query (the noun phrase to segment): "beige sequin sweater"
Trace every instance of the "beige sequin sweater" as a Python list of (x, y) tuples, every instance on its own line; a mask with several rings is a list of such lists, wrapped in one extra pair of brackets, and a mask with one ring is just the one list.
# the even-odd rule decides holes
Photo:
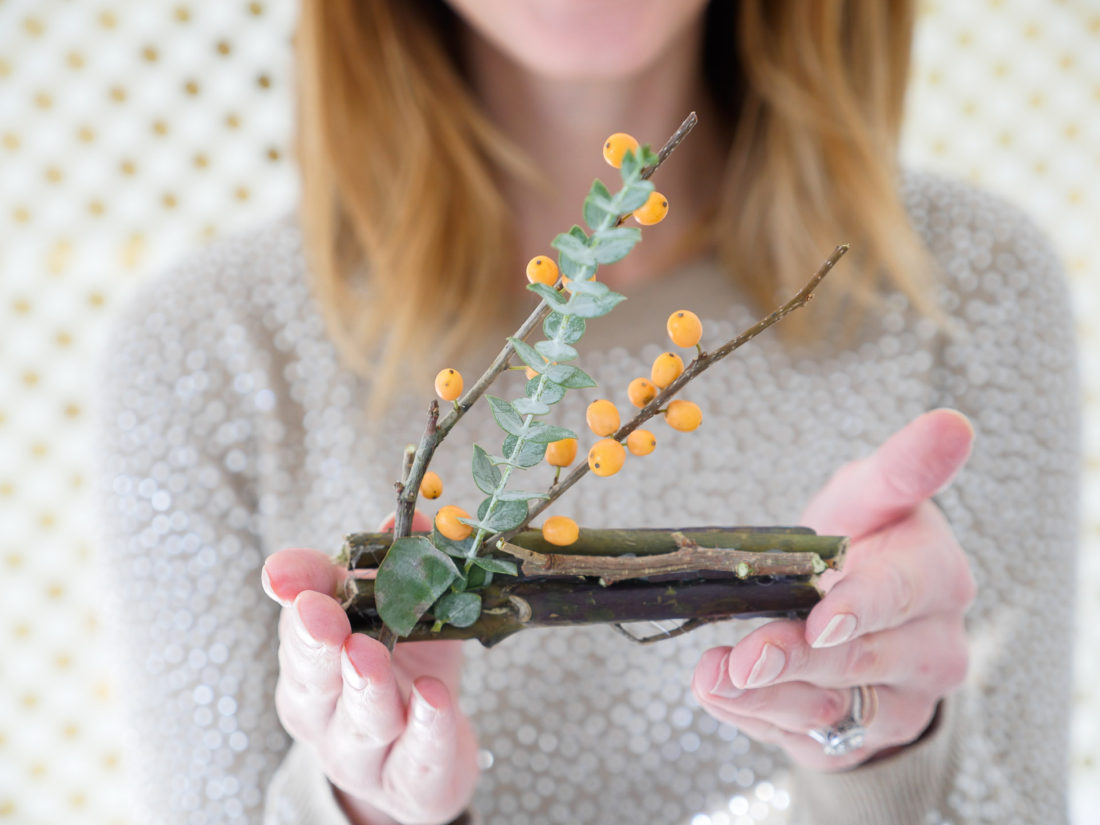
[[(966, 686), (946, 702), (935, 732), (897, 756), (846, 773), (823, 776), (790, 769), (781, 754), (703, 713), (690, 695), (691, 673), (703, 650), (743, 636), (746, 623), (725, 623), (651, 646), (635, 646), (605, 627), (527, 631), (488, 651), (468, 642), (461, 703), (475, 724), (486, 765), (474, 805), (489, 825), (645, 823), (708, 825), (774, 822), (956, 824), (1065, 822), (1065, 777), (1079, 449), (1078, 395), (1072, 318), (1063, 276), (1047, 241), (1017, 209), (965, 185), (910, 172), (902, 183), (911, 218), (944, 270), (937, 298), (964, 330), (950, 339), (895, 294), (849, 348), (822, 346), (797, 357), (766, 333), (688, 388), (706, 422), (697, 433), (660, 432), (657, 452), (610, 479), (590, 478), (555, 507), (587, 526), (683, 526), (705, 524), (788, 524), (840, 464), (864, 455), (920, 412), (947, 405), (967, 413), (978, 432), (971, 460), (950, 488), (936, 497), (972, 562), (980, 594), (969, 615), (973, 659)], [(142, 285), (114, 325), (100, 360), (102, 551), (126, 699), (147, 821), (186, 825), (209, 823), (346, 824), (310, 749), (292, 744), (274, 713), (277, 607), (261, 592), (259, 571), (266, 555), (290, 545), (337, 551), (346, 532), (373, 528), (393, 506), (392, 482), (401, 447), (420, 436), (430, 387), (397, 401), (380, 432), (366, 427), (364, 384), (340, 364), (309, 289), (299, 230), (287, 219), (216, 244)], [(597, 392), (625, 404), (625, 387), (665, 347), (664, 320), (671, 308), (690, 307), (703, 317), (708, 341), (725, 340), (756, 320), (712, 264), (692, 265), (633, 293), (613, 314), (590, 324), (580, 361), (602, 388), (570, 393), (556, 410), (575, 423)], [(478, 501), (469, 473), (469, 442), (498, 445), (500, 431), (471, 414), (433, 462), (456, 503)]]

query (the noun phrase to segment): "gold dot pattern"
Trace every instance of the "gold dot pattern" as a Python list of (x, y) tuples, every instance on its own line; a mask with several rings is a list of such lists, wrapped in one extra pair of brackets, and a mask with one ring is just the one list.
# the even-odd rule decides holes
[[(0, 2), (0, 98), (5, 106), (0, 136), (0, 301), (0, 456), (0, 498), (6, 521), (0, 536), (0, 641), (5, 668), (0, 690), (0, 763), (15, 782), (0, 785), (0, 822), (90, 821), (134, 825), (140, 821), (126, 805), (127, 754), (117, 733), (126, 725), (116, 704), (111, 650), (101, 632), (95, 584), (92, 473), (93, 358), (111, 313), (141, 279), (168, 266), (194, 247), (273, 218), (291, 207), (297, 192), (291, 161), (291, 32), (298, 5), (290, 0), (226, 3), (147, 1), (141, 4)], [(1038, 4), (1025, 0), (953, 3), (922, 0), (903, 153), (908, 162), (979, 182), (1025, 207), (1049, 233), (1067, 265), (1077, 301), (1084, 384), (1087, 457), (1073, 776), (1073, 802), (1080, 824), (1100, 806), (1100, 662), (1094, 654), (1100, 647), (1100, 333), (1090, 319), (1100, 316), (1100, 207), (1095, 182), (1100, 182), (1100, 83), (1100, 18), (1088, 2)]]

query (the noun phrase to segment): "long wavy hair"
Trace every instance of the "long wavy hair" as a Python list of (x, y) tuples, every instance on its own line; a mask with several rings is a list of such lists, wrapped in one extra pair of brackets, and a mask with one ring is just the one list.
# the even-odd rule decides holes
[[(375, 408), (390, 395), (397, 376), (424, 367), (429, 348), (435, 363), (473, 338), (505, 301), (501, 278), (513, 259), (511, 216), (496, 183), (501, 173), (534, 179), (532, 162), (493, 129), (466, 82), (450, 33), (459, 22), (441, 0), (303, 0), (296, 42), (299, 87), (296, 149), (302, 180), (301, 218), (313, 286), (342, 359), (372, 384)], [(781, 324), (778, 332), (792, 344), (825, 335), (823, 320), (849, 330), (886, 288), (900, 290), (919, 308), (933, 315), (930, 257), (911, 226), (899, 195), (898, 149), (915, 15), (914, 0), (740, 0), (712, 0), (707, 12), (703, 59), (706, 83), (730, 141), (724, 182), (706, 231), (710, 247), (746, 296), (764, 313), (798, 289), (839, 241), (851, 242), (853, 251), (819, 292), (814, 313), (796, 313)]]

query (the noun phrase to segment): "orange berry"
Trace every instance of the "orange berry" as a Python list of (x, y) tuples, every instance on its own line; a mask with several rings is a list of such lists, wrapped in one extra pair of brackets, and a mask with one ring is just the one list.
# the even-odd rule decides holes
[(428, 499), (435, 499), (439, 497), (443, 490), (443, 486), (441, 478), (433, 471), (426, 471), (422, 480), (420, 487), (420, 494)]
[(666, 422), (676, 430), (687, 432), (694, 430), (701, 424), (702, 413), (699, 407), (693, 402), (681, 400), (673, 400), (669, 404), (665, 414)]
[(683, 362), (679, 355), (671, 352), (665, 352), (658, 356), (652, 365), (651, 374), (652, 383), (661, 389), (665, 388), (681, 375), (684, 367)]
[(468, 514), (460, 508), (454, 505), (447, 505), (439, 509), (435, 517), (435, 528), (445, 537), (453, 541), (464, 541), (472, 532), (473, 527), (458, 520), (460, 518), (469, 518)]
[(575, 460), (577, 449), (577, 439), (573, 438), (568, 438), (551, 442), (547, 446), (545, 458), (550, 465), (558, 467), (565, 467), (571, 464)]
[(631, 453), (635, 455), (642, 456), (647, 455), (655, 450), (656, 442), (655, 436), (650, 431), (643, 429), (637, 429), (630, 433), (626, 440), (627, 446)]
[(525, 368), (525, 378), (529, 381), (536, 377), (539, 373), (529, 366)]
[(620, 426), (620, 415), (616, 407), (610, 400), (602, 399), (590, 403), (586, 412), (586, 421), (592, 432), (599, 436), (608, 436), (615, 432)]
[(702, 333), (701, 321), (696, 314), (688, 310), (680, 310), (671, 314), (667, 322), (667, 330), (671, 339), (677, 346), (687, 348), (694, 347), (699, 343)]
[(590, 468), (596, 475), (604, 477), (612, 475), (621, 469), (625, 460), (625, 450), (621, 443), (610, 438), (604, 438), (594, 444), (588, 453), (588, 463)]
[(650, 380), (643, 377), (639, 377), (632, 380), (628, 387), (628, 398), (633, 405), (639, 408), (643, 408), (655, 398), (658, 392), (657, 387)]
[(543, 538), (549, 543), (560, 546), (570, 545), (577, 541), (579, 534), (579, 528), (576, 522), (568, 517), (560, 516), (552, 516), (545, 521), (542, 528)]
[(668, 211), (668, 199), (659, 192), (654, 191), (649, 196), (645, 204), (633, 211), (633, 217), (640, 224), (647, 226), (657, 224), (664, 219)]
[(461, 374), (456, 370), (452, 368), (447, 368), (440, 371), (435, 378), (435, 390), (440, 397), (446, 401), (454, 401), (462, 394), (463, 386), (463, 380)]
[(559, 271), (557, 264), (550, 258), (546, 256), (536, 256), (529, 261), (526, 268), (527, 279), (532, 283), (541, 283), (548, 286), (552, 286), (558, 281)]
[(631, 150), (636, 154), (639, 147), (638, 141), (631, 135), (619, 132), (611, 135), (606, 139), (603, 149), (603, 155), (606, 162), (616, 168), (621, 168), (623, 157), (627, 150)]

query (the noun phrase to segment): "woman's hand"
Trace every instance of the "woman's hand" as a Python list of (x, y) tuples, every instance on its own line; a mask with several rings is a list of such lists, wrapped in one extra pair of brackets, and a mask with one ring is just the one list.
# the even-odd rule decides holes
[[(848, 535), (852, 541), (841, 572), (828, 571), (821, 579), (826, 594), (804, 621), (774, 621), (754, 631), (734, 647), (713, 648), (704, 654), (694, 673), (693, 692), (707, 712), (758, 740), (781, 745), (795, 763), (827, 772), (852, 767), (879, 753), (916, 741), (931, 724), (939, 701), (963, 682), (969, 661), (963, 617), (976, 592), (967, 560), (943, 515), (929, 497), (947, 484), (968, 459), (974, 431), (966, 418), (952, 410), (938, 410), (922, 415), (891, 437), (871, 456), (843, 466), (809, 504), (801, 521), (823, 535)], [(879, 709), (868, 725), (864, 746), (844, 756), (828, 756), (807, 731), (832, 726), (850, 712), (852, 686), (875, 686)]]
[[(278, 715), (289, 735), (313, 747), (350, 820), (358, 825), (435, 825), (453, 820), (469, 805), (478, 777), (475, 734), (455, 703), (461, 667), (461, 642), (399, 643), (392, 656), (381, 643), (361, 633), (351, 633), (349, 619), (337, 600), (348, 572), (314, 549), (286, 549), (267, 558), (262, 574), (264, 591), (283, 606), (279, 624), (279, 677), (275, 695)], [(413, 530), (430, 529), (431, 525), (419, 512), (413, 523)]]

